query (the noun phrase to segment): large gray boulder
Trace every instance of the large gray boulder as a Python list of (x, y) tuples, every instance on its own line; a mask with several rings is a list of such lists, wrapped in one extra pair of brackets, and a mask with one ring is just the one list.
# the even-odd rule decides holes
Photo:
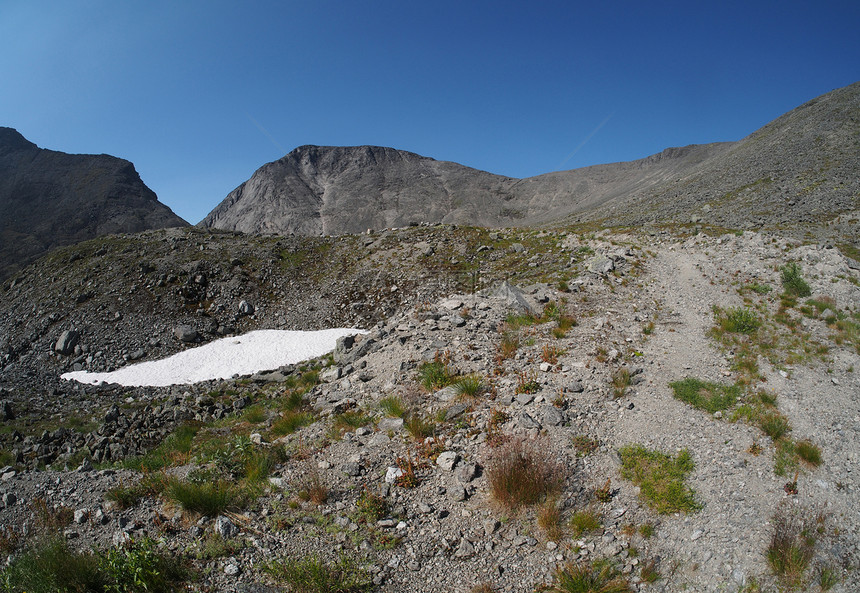
[(76, 330), (65, 330), (59, 337), (54, 347), (55, 352), (66, 356), (74, 353), (74, 350), (79, 341), (80, 335)]

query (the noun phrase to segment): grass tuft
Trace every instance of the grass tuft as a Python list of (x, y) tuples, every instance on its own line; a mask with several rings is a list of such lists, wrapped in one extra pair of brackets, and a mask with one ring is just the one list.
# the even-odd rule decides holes
[(598, 530), (602, 527), (600, 520), (599, 512), (591, 508), (577, 511), (572, 515), (569, 521), (569, 525), (572, 530), (574, 537), (580, 537), (585, 534)]
[(632, 593), (633, 590), (629, 584), (608, 561), (597, 561), (590, 564), (569, 564), (555, 570), (553, 583), (548, 590), (553, 593)]
[(716, 320), (718, 325), (723, 331), (731, 333), (750, 334), (754, 333), (761, 325), (761, 320), (752, 309), (740, 307), (723, 309), (716, 307), (715, 312)]
[(228, 482), (220, 480), (197, 483), (189, 481), (176, 479), (170, 481), (165, 489), (165, 493), (168, 498), (181, 506), (183, 510), (207, 516), (214, 517), (229, 509), (241, 508), (244, 503), (244, 493), (237, 487)]
[(562, 467), (550, 457), (549, 449), (542, 443), (520, 439), (512, 439), (494, 450), (487, 464), (487, 475), (492, 497), (503, 506), (509, 509), (514, 509), (524, 505), (536, 504), (560, 492), (563, 484)]

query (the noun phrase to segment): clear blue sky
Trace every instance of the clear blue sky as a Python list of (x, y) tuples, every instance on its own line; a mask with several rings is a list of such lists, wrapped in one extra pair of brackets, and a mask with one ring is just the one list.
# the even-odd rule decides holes
[(740, 139), (785, 112), (818, 95), (860, 80), (860, 1), (799, 2), (592, 1), (534, 2), (291, 0), (259, 2), (128, 0), (0, 0), (0, 125), (13, 127), (41, 147), (76, 153), (109, 153), (133, 161), (145, 182), (178, 214), (194, 224), (258, 168), (303, 144), (389, 146), (514, 177), (644, 157), (671, 146)]

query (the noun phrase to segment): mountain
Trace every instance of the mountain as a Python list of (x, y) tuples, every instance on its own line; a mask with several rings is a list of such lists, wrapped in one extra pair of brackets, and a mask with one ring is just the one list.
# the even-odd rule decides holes
[(749, 228), (806, 228), (836, 218), (849, 234), (857, 232), (849, 213), (858, 209), (860, 181), (860, 82), (811, 100), (739, 141), (671, 148), (637, 161), (600, 165), (517, 180), (391, 148), (370, 146), (348, 147), (303, 146), (257, 170), (250, 179), (234, 190), (199, 224), (206, 227), (255, 233), (339, 234), (426, 222), (464, 223), (495, 227), (596, 221), (609, 226), (650, 223), (683, 223), (700, 220), (719, 226)]
[(74, 155), (40, 148), (12, 128), (0, 127), (0, 208), (4, 213), (0, 225), (0, 279), (7, 277), (17, 269), (55, 247), (72, 244), (106, 234), (134, 232), (157, 228), (188, 226), (186, 222), (157, 200), (156, 194), (143, 183), (131, 162), (108, 155)]

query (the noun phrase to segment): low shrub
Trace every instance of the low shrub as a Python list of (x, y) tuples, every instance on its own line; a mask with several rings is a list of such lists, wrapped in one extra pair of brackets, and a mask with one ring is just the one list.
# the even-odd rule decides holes
[(785, 292), (794, 297), (808, 297), (811, 293), (811, 289), (807, 282), (802, 278), (800, 265), (795, 262), (790, 262), (781, 268), (781, 280)]

